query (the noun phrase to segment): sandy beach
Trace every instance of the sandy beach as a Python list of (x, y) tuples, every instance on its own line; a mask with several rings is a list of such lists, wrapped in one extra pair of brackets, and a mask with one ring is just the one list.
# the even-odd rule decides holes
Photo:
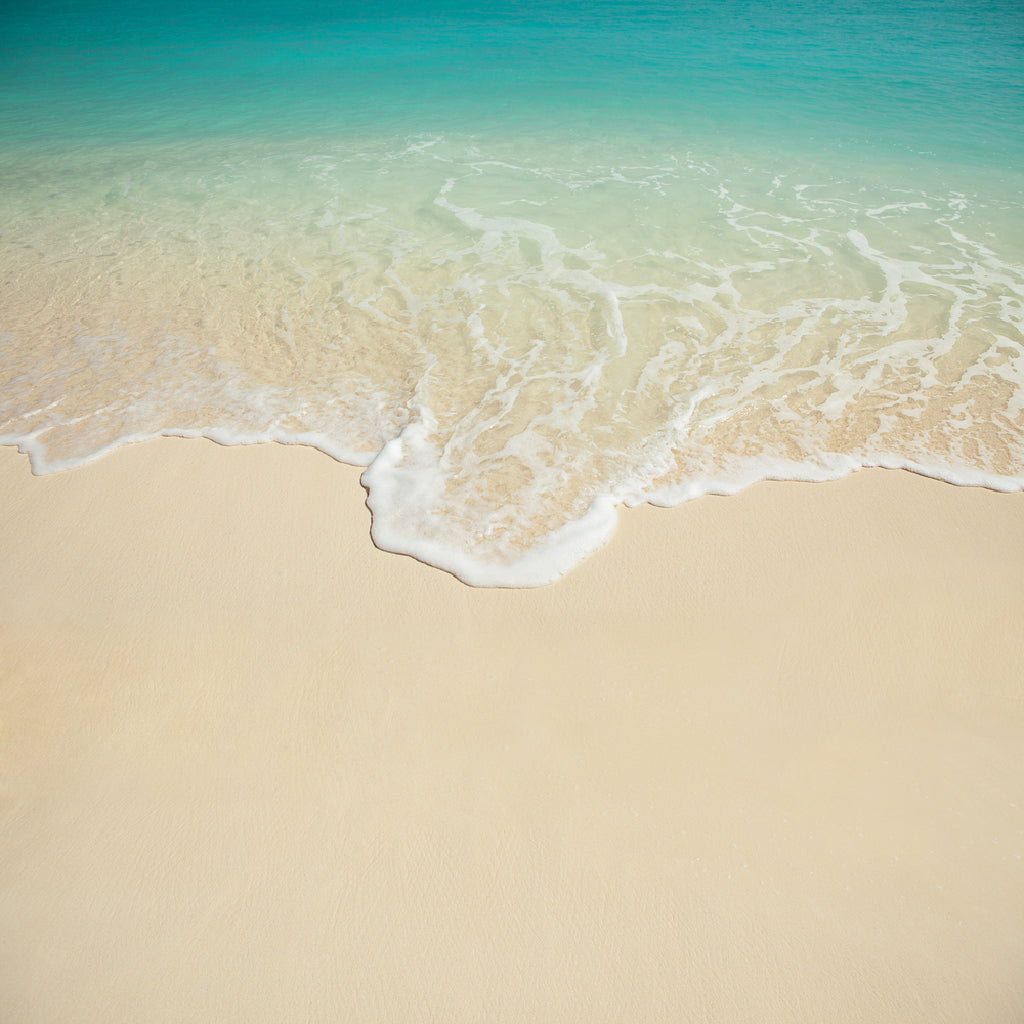
[(4, 1024), (207, 1022), (894, 1022), (1008, 1024), (1024, 1015), (1024, 496), (949, 486), (899, 471), (865, 471), (833, 484), (764, 483), (734, 497), (622, 512), (614, 540), (556, 585), (532, 591), (472, 590), (439, 570), (373, 548), (359, 472), (310, 449), (163, 439), (126, 447), (83, 468), (37, 479), (14, 448), (0, 448), (0, 995)]

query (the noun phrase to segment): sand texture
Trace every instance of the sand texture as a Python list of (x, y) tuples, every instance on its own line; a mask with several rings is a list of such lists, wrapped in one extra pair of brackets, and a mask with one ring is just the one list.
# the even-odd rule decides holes
[(84, 468), (36, 479), (15, 449), (0, 449), (0, 1013), (3, 1024), (375, 1022), (893, 1022), (1007, 1024), (1024, 1019), (1024, 497), (949, 486), (899, 472), (865, 471), (833, 484), (762, 484), (732, 498), (707, 498), (673, 510), (624, 511), (614, 541), (556, 585), (532, 591), (471, 590), (440, 571), (373, 549), (358, 472), (309, 449), (165, 439), (126, 447)]

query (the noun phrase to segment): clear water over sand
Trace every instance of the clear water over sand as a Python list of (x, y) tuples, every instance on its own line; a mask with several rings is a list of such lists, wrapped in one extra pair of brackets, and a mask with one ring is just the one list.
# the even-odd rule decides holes
[(828, 16), (797, 3), (771, 16), (742, 4), (516, 4), (481, 15), (463, 5), (266, 5), (177, 10), (174, 21), (106, 4), (85, 15), (56, 4), (14, 19), (3, 57), (0, 168), (0, 441), (28, 450), (39, 473), (77, 464), (125, 441), (164, 433), (310, 444), (362, 466), (378, 545), (418, 556), (478, 585), (535, 585), (556, 579), (611, 533), (617, 504), (673, 503), (766, 478), (830, 479), (863, 465), (905, 466), (949, 481), (1016, 490), (1024, 483), (1024, 255), (1021, 16), (1013, 5), (867, 4)]

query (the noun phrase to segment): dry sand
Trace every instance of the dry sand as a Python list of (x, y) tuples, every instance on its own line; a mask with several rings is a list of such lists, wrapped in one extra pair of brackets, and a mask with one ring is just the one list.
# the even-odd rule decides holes
[(435, 569), (373, 549), (358, 473), (311, 450), (166, 439), (128, 447), (80, 470), (37, 479), (14, 449), (0, 449), (0, 997), (2, 1022), (587, 1022), (1020, 1022), (1024, 1009), (1024, 496), (960, 489), (897, 472), (866, 471), (832, 485), (763, 484), (735, 497), (623, 513), (615, 540), (556, 586), (534, 591), (474, 591)]

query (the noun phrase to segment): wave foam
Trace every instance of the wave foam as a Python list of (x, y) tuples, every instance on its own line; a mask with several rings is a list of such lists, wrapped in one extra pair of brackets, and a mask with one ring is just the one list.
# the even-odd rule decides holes
[(970, 192), (935, 181), (883, 185), (877, 168), (801, 167), (796, 171), (658, 149), (563, 147), (437, 138), (276, 147), (83, 153), (74, 169), (11, 163), (16, 196), (0, 240), (0, 272), (20, 285), (5, 298), (0, 443), (18, 444), (40, 473), (80, 464), (132, 439), (170, 434), (241, 443), (269, 440), (312, 445), (343, 461), (364, 467), (375, 543), (445, 568), (475, 586), (533, 586), (554, 580), (609, 537), (618, 504), (674, 504), (705, 493), (730, 493), (759, 479), (833, 479), (861, 466), (898, 466), (947, 480), (1010, 490), (1024, 487), (1024, 275), (1019, 190)]

